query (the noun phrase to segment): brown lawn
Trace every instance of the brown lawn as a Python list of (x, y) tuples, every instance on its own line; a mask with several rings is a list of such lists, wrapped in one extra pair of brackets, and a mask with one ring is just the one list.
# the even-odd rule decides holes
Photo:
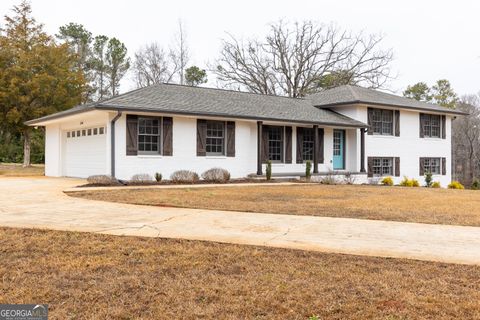
[(71, 193), (72, 196), (98, 200), (159, 206), (168, 206), (256, 212), (355, 218), (458, 225), (480, 226), (480, 191), (372, 186), (346, 185), (299, 185), (284, 186), (252, 186), (170, 189), (138, 189), (103, 191), (86, 191)]
[(23, 168), (21, 164), (5, 163), (0, 163), (0, 176), (43, 176), (44, 174), (44, 165), (36, 164), (32, 165), (29, 167)]
[(49, 303), (50, 319), (303, 319), (316, 314), (322, 319), (480, 319), (480, 266), (472, 266), (309, 252), (283, 249), (222, 244), (208, 242), (132, 237), (123, 237), (83, 233), (0, 228), (0, 303)]

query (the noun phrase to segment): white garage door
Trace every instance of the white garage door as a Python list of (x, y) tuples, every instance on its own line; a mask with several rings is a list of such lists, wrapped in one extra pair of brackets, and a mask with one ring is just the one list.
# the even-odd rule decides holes
[(64, 132), (65, 138), (65, 146), (63, 166), (63, 175), (69, 177), (76, 177), (85, 178), (92, 175), (103, 174), (107, 174), (106, 169), (106, 136), (105, 127), (97, 127), (93, 128), (81, 129)]

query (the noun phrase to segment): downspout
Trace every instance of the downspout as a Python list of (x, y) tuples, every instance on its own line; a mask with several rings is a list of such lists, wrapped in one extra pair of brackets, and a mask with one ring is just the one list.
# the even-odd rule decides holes
[(117, 115), (111, 120), (111, 175), (114, 179), (115, 177), (115, 124), (117, 120), (121, 117), (122, 113), (121, 111), (117, 111)]

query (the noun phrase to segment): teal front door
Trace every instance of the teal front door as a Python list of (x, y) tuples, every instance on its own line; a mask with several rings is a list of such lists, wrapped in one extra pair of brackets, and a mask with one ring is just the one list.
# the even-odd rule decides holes
[(333, 135), (333, 169), (336, 170), (340, 170), (345, 169), (345, 131), (343, 130), (334, 130)]

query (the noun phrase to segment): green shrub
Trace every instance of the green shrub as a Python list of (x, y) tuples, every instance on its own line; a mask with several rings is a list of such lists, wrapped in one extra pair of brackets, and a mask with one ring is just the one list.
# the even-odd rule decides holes
[(474, 179), (471, 185), (471, 189), (474, 190), (480, 190), (480, 181), (478, 179)]
[(306, 180), (309, 181), (311, 177), (311, 162), (309, 159), (306, 163)]
[(412, 188), (413, 187), (418, 187), (420, 186), (419, 181), (415, 179), (411, 179)]
[(394, 183), (392, 177), (385, 177), (381, 180), (381, 184), (387, 186), (393, 186)]
[(156, 174), (155, 172), (155, 177), (154, 175), (156, 181), (159, 182), (161, 182), (162, 178), (162, 174), (157, 172)]
[(401, 186), (408, 187), (412, 187), (412, 183), (410, 179), (407, 178), (409, 177), (404, 176), (403, 180), (401, 181), (399, 185)]
[(267, 180), (271, 180), (272, 172), (272, 164), (270, 160), (267, 161), (266, 170), (266, 178)]
[(432, 183), (432, 173), (430, 172), (426, 172), (425, 175), (425, 181), (426, 187), (431, 187)]
[(419, 184), (418, 180), (414, 179), (409, 179), (409, 178), (405, 176), (402, 181), (401, 181), (399, 185), (401, 186), (408, 187), (419, 187)]
[(452, 181), (448, 186), (449, 189), (464, 189), (464, 187), (460, 182), (456, 181)]
[(440, 182), (436, 181), (431, 184), (431, 188), (441, 188), (441, 186)]

